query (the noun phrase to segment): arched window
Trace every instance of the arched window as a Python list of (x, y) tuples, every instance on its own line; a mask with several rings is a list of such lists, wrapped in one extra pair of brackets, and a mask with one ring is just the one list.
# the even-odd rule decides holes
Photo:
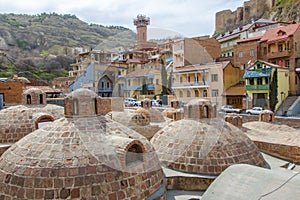
[(27, 94), (26, 99), (27, 104), (31, 104), (31, 95), (29, 94)]
[(43, 115), (36, 119), (35, 123), (36, 127), (36, 129), (43, 128), (41, 127), (45, 126), (50, 123), (54, 121), (54, 118), (52, 116), (48, 115)]
[(181, 91), (179, 91), (179, 96), (182, 97), (183, 97), (183, 92)]
[(195, 92), (195, 97), (199, 97), (199, 91), (197, 90), (193, 91)]
[(192, 112), (193, 108), (192, 105), (189, 105), (188, 108), (188, 117), (191, 118), (192, 118)]
[(203, 106), (203, 118), (208, 118), (209, 115), (208, 114), (209, 111), (208, 106)]
[(187, 92), (187, 97), (191, 97), (191, 94), (189, 90)]
[(95, 114), (96, 112), (96, 108), (97, 110), (96, 106), (96, 102), (97, 104), (96, 99), (97, 98), (93, 98), (93, 100), (92, 98), (90, 103), (91, 109), (91, 114)]
[(73, 104), (72, 107), (73, 115), (78, 115), (79, 113), (78, 103), (78, 99), (73, 99), (72, 104)]
[(40, 94), (39, 97), (40, 104), (43, 104), (43, 94)]
[(133, 164), (138, 164), (138, 162), (143, 162), (143, 150), (142, 146), (141, 146), (138, 144), (135, 144), (131, 145), (128, 149), (126, 153), (126, 165), (127, 167)]

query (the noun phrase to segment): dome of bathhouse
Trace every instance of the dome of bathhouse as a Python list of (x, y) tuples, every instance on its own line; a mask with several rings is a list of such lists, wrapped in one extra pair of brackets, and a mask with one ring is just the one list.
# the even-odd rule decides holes
[(138, 113), (142, 114), (147, 117), (150, 121), (151, 122), (165, 122), (166, 120), (161, 111), (158, 110), (152, 107), (152, 103), (150, 99), (143, 99), (145, 100), (141, 101), (141, 107), (136, 110), (136, 113)]
[(64, 108), (60, 106), (50, 104), (46, 104), (46, 98), (45, 94), (40, 89), (32, 88), (23, 93), (24, 99), (23, 105), (14, 106), (4, 109), (0, 111), (0, 144), (7, 143), (13, 143), (17, 141), (26, 135), (43, 126), (51, 122), (64, 116)]
[(170, 120), (166, 120), (162, 122), (154, 123), (150, 122), (150, 118), (145, 116), (142, 112), (136, 112), (132, 110), (126, 110), (123, 112), (119, 112), (113, 111), (107, 114), (106, 116), (111, 119), (122, 124), (139, 133), (144, 136), (149, 140), (153, 137), (156, 132), (163, 128), (166, 124), (170, 123)]
[(199, 174), (218, 175), (228, 167), (233, 164), (242, 163), (249, 164), (262, 167), (266, 167), (267, 164), (256, 146), (247, 136), (234, 126), (222, 120), (212, 119), (207, 123), (196, 120), (184, 119), (183, 120), (175, 121), (156, 133), (151, 141), (155, 149), (162, 164), (168, 168), (184, 172)]
[(3, 196), (10, 199), (147, 199), (165, 199), (165, 189), (164, 176), (154, 149), (147, 139), (134, 131), (104, 116), (109, 109), (109, 105), (107, 101), (84, 89), (79, 89), (70, 94), (65, 100), (66, 105), (65, 110), (66, 115), (50, 124), (29, 134), (16, 143), (0, 157), (0, 186)]

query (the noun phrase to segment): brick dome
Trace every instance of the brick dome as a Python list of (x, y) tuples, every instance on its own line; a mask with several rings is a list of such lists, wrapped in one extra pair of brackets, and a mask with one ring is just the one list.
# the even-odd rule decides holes
[(226, 122), (215, 119), (210, 120), (209, 123), (205, 123), (193, 120), (185, 119), (173, 122), (155, 134), (151, 141), (156, 151), (161, 162), (167, 167), (176, 170), (192, 173), (214, 175), (218, 175), (228, 167), (233, 164), (242, 163), (265, 167), (267, 163), (266, 163), (261, 154), (253, 142), (243, 133), (237, 128)]
[[(86, 113), (77, 117), (64, 117), (46, 126), (31, 133), (16, 143), (1, 156), (0, 161), (0, 186), (4, 197), (20, 199), (69, 199), (73, 198), (80, 199), (138, 199), (164, 197), (164, 176), (154, 149), (149, 141), (144, 137), (132, 130), (103, 116), (98, 115), (96, 116), (92, 113)], [(83, 91), (76, 96), (82, 96), (86, 97), (87, 91)], [(79, 109), (85, 102), (83, 101), (78, 101)], [(97, 104), (95, 109), (99, 108), (102, 104)], [(91, 99), (86, 98), (85, 100), (91, 100), (96, 96), (91, 96)]]
[(39, 125), (46, 122), (50, 122), (60, 118), (64, 116), (63, 112), (63, 107), (55, 105), (50, 104), (46, 105), (44, 104), (42, 105), (38, 105), (32, 106), (22, 105), (14, 106), (4, 109), (0, 111), (0, 143), (13, 143), (17, 141), (26, 135), (30, 133), (39, 128)]

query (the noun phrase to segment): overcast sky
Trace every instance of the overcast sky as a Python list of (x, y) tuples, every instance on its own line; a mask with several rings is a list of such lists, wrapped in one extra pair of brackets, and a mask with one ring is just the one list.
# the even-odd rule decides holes
[(0, 0), (0, 13), (31, 14), (39, 14), (44, 12), (48, 13), (53, 12), (60, 14), (74, 14), (81, 20), (88, 23), (93, 23), (107, 26), (111, 25), (122, 26), (129, 28), (135, 31), (135, 27), (133, 24), (133, 19), (139, 14), (143, 14), (150, 17), (150, 24), (149, 28), (157, 28), (168, 31), (174, 31), (186, 37), (190, 37), (206, 35), (213, 35), (215, 24), (215, 13), (222, 10), (229, 9), (234, 10), (238, 7), (243, 5), (244, 0), (158, 0)]

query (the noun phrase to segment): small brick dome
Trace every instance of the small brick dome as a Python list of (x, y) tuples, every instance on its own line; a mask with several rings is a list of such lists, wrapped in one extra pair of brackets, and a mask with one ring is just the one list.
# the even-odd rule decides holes
[[(83, 199), (153, 199), (160, 196), (164, 197), (164, 176), (157, 156), (150, 142), (144, 137), (132, 130), (103, 116), (95, 115), (91, 114), (90, 116), (70, 117), (64, 117), (42, 128), (37, 130), (26, 136), (16, 143), (1, 156), (0, 161), (0, 186), (2, 194), (0, 196), (13, 199)], [(79, 92), (78, 96), (86, 97), (86, 91), (81, 91), (85, 94)], [(86, 103), (79, 99), (78, 106)]]
[(25, 90), (23, 93), (23, 104), (26, 105), (33, 105), (46, 104), (46, 93), (44, 93), (41, 89), (37, 88), (32, 88)]
[(64, 116), (64, 111), (63, 107), (55, 105), (50, 104), (46, 105), (44, 104), (42, 105), (38, 105), (32, 106), (22, 105), (14, 106), (4, 109), (0, 111), (0, 143), (13, 143), (17, 141), (26, 135), (30, 133), (39, 128), (39, 125), (43, 123), (53, 121), (60, 118)]
[(209, 124), (193, 120), (185, 119), (173, 122), (155, 134), (151, 141), (156, 151), (161, 162), (169, 168), (185, 172), (201, 174), (218, 175), (228, 167), (231, 165), (239, 163), (244, 163), (263, 167), (267, 164), (256, 146), (248, 137), (237, 128), (226, 122), (215, 119), (209, 121)]

